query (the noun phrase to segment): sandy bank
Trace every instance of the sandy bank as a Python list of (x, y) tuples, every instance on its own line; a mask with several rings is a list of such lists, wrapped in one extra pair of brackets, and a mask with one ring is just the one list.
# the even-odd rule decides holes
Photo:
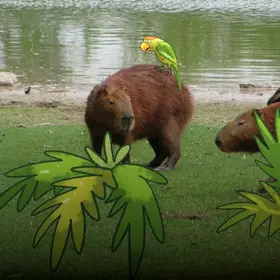
[[(26, 87), (20, 86), (11, 88), (7, 87), (0, 87), (0, 107), (12, 106), (35, 107), (42, 107), (75, 106), (84, 106), (87, 97), (91, 89), (90, 87), (73, 88), (56, 85), (50, 85), (32, 86), (29, 94), (25, 94), (24, 91)], [(241, 91), (238, 86), (235, 88), (224, 89), (212, 87), (205, 87), (189, 85), (190, 90), (194, 96), (197, 103), (201, 104), (205, 103), (209, 105), (224, 104), (227, 106), (237, 104), (248, 104), (245, 106), (261, 106), (265, 105), (267, 101), (276, 90), (278, 88), (265, 88), (245, 90)]]

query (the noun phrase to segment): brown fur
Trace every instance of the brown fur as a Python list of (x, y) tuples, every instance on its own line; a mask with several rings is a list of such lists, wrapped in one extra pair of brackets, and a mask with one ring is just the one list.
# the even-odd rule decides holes
[[(252, 153), (259, 152), (259, 150), (254, 135), (261, 139), (261, 135), (258, 127), (253, 113), (253, 109), (243, 113), (238, 116), (232, 121), (226, 124), (218, 133), (216, 137), (216, 144), (220, 150), (227, 153), (236, 152), (243, 152)], [(278, 108), (280, 109), (280, 102), (274, 103), (266, 107), (256, 110), (259, 115), (266, 126), (273, 136), (275, 136), (275, 115)]]
[[(120, 145), (131, 144), (135, 141), (140, 139), (147, 138), (156, 155), (154, 159), (150, 162), (148, 166), (153, 167), (159, 167), (167, 157), (167, 162), (163, 167), (157, 169), (167, 169), (175, 166), (180, 157), (180, 140), (184, 127), (188, 124), (192, 117), (194, 109), (194, 104), (193, 99), (187, 87), (182, 84), (182, 91), (179, 91), (177, 83), (173, 75), (167, 75), (156, 70), (154, 65), (147, 64), (145, 65), (137, 65), (122, 69), (109, 77), (103, 82), (95, 86), (88, 97), (85, 117), (85, 121), (89, 130), (92, 142), (92, 146), (95, 151), (100, 154), (105, 132), (110, 131), (113, 143)], [(134, 118), (128, 126), (123, 125), (122, 118), (126, 115)], [(124, 161), (129, 161), (129, 155)]]

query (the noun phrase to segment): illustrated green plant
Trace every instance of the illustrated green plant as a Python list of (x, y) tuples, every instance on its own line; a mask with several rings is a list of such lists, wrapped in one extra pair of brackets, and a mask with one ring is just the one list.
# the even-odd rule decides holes
[[(76, 252), (81, 253), (83, 248), (86, 229), (86, 224), (85, 220), (86, 214), (96, 221), (100, 219), (99, 209), (96, 200), (102, 200), (106, 203), (113, 203), (108, 216), (110, 218), (121, 212), (117, 228), (114, 234), (111, 247), (112, 251), (116, 251), (127, 234), (128, 236), (128, 244), (129, 276), (134, 277), (137, 273), (144, 253), (146, 234), (146, 221), (147, 219), (155, 237), (160, 243), (164, 243), (164, 228), (158, 203), (149, 183), (150, 182), (166, 185), (168, 180), (157, 171), (134, 164), (122, 164), (121, 162), (131, 148), (129, 145), (121, 147), (114, 157), (110, 134), (106, 133), (104, 141), (105, 158), (101, 157), (89, 148), (85, 148), (89, 159), (65, 152), (55, 151), (48, 151), (44, 153), (56, 160), (42, 162), (26, 165), (12, 170), (5, 174), (8, 177), (25, 177), (0, 195), (0, 210), (20, 192), (16, 209), (20, 212), (24, 209), (32, 197), (37, 200), (53, 190), (53, 196), (35, 209), (31, 215), (36, 215), (51, 208), (55, 208), (41, 224), (35, 235), (33, 244), (35, 248), (49, 228), (55, 223), (55, 228), (52, 240), (50, 259), (51, 271), (55, 271), (58, 267), (65, 250), (70, 232)], [(109, 192), (109, 196), (105, 196)]]
[(270, 219), (268, 236), (272, 236), (280, 227), (280, 197), (278, 193), (280, 186), (280, 114), (278, 109), (275, 115), (275, 120), (276, 140), (272, 135), (267, 128), (258, 114), (254, 112), (256, 121), (262, 136), (263, 142), (257, 137), (255, 137), (258, 146), (264, 158), (266, 159), (267, 163), (256, 160), (257, 165), (266, 173), (277, 180), (268, 184), (264, 182), (261, 183), (268, 193), (271, 198), (266, 198), (256, 193), (238, 191), (239, 194), (251, 201), (251, 202), (230, 203), (218, 207), (217, 209), (226, 210), (231, 210), (242, 209), (242, 211), (231, 217), (218, 228), (217, 232), (221, 232), (245, 219), (253, 216), (253, 219), (251, 223), (250, 233), (251, 237), (255, 234), (259, 227), (266, 221)]

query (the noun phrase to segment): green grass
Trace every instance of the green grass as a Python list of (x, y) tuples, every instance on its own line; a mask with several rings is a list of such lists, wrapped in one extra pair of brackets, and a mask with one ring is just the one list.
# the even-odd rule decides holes
[[(158, 244), (149, 229), (144, 257), (138, 275), (138, 279), (176, 279), (177, 275), (183, 277), (190, 275), (208, 276), (222, 274), (244, 274), (250, 270), (253, 276), (253, 269), (265, 273), (276, 273), (276, 260), (280, 258), (280, 239), (278, 233), (268, 239), (266, 226), (261, 227), (252, 240), (249, 235), (250, 220), (243, 221), (227, 231), (217, 234), (216, 229), (234, 212), (217, 210), (216, 206), (240, 200), (235, 190), (242, 189), (255, 191), (259, 180), (267, 177), (254, 163), (254, 158), (260, 158), (260, 155), (248, 156), (243, 160), (241, 153), (229, 156), (220, 152), (214, 144), (214, 139), (219, 127), (194, 124), (184, 134), (182, 141), (182, 156), (176, 169), (164, 173), (169, 180), (168, 189), (163, 189), (154, 184), (153, 188), (162, 212), (172, 212), (186, 214), (198, 213), (209, 215), (203, 220), (173, 219), (164, 219), (166, 237), (164, 245)], [(85, 156), (84, 147), (90, 143), (86, 127), (82, 124), (19, 128), (13, 127), (21, 118), (15, 121), (16, 115), (13, 120), (0, 128), (0, 190), (3, 191), (12, 185), (16, 180), (4, 177), (3, 173), (27, 163), (47, 159), (43, 152), (47, 150), (55, 150), (66, 151)], [(50, 245), (52, 230), (48, 232), (36, 249), (32, 248), (33, 237), (45, 214), (31, 217), (31, 213), (40, 202), (31, 201), (21, 214), (16, 211), (16, 198), (0, 211), (0, 275), (5, 279), (13, 275), (34, 276), (45, 275), (51, 277), (49, 270)], [(127, 238), (116, 253), (111, 252), (110, 247), (117, 220), (105, 218), (110, 208), (101, 204), (101, 221), (96, 223), (87, 218), (87, 230), (85, 248), (80, 256), (74, 252), (72, 245), (68, 245), (61, 263), (55, 276), (72, 275), (73, 279), (79, 276), (96, 275), (96, 279), (108, 279), (113, 275), (121, 279), (128, 279)], [(132, 145), (132, 158), (135, 163), (147, 163), (153, 155), (152, 150), (145, 140)], [(49, 122), (36, 119), (30, 123)]]

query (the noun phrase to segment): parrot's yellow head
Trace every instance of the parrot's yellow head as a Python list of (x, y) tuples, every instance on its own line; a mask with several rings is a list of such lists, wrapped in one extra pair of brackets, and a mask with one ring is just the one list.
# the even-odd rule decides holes
[(155, 48), (157, 44), (158, 43), (162, 41), (163, 41), (163, 40), (157, 37), (153, 36), (148, 36), (144, 38), (143, 41), (140, 46), (141, 50), (146, 53), (150, 51), (155, 51)]

